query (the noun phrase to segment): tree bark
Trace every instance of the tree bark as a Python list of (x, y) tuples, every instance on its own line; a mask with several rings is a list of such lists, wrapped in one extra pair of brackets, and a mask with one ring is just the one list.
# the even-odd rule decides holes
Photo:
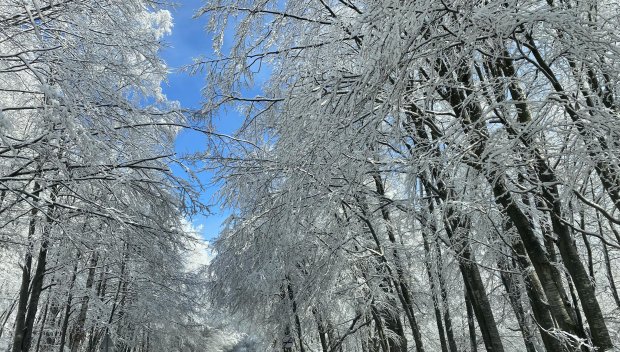
[(60, 337), (59, 352), (64, 352), (64, 347), (65, 347), (67, 328), (68, 330), (69, 319), (71, 312), (71, 307), (73, 296), (73, 288), (76, 278), (78, 265), (80, 257), (80, 253), (78, 252), (75, 263), (74, 264), (69, 286), (67, 300), (65, 305), (65, 309), (60, 332)]
[(618, 309), (620, 309), (620, 296), (618, 295), (618, 291), (615, 282), (612, 269), (608, 251), (607, 246), (604, 242), (603, 244), (603, 251), (605, 262), (606, 271), (606, 275), (608, 280), (610, 289), (615, 302)]
[[(442, 97), (449, 102), (461, 123), (470, 140), (474, 160), (470, 161), (469, 165), (481, 173), (492, 187), (495, 201), (508, 216), (520, 236), (544, 287), (550, 305), (552, 313), (562, 329), (572, 334), (580, 335), (574, 322), (562, 299), (561, 290), (557, 285), (554, 269), (540, 244), (528, 217), (517, 205), (505, 182), (505, 178), (497, 166), (481, 167), (491, 161), (485, 159), (485, 151), (488, 140), (488, 131), (482, 115), (482, 109), (478, 103), (467, 99), (466, 89), (446, 88), (445, 92), (441, 93)], [(461, 82), (466, 88), (471, 86), (471, 75), (468, 68), (463, 68), (463, 73), (460, 77)], [(439, 66), (440, 74), (444, 75), (449, 71), (443, 62)], [(538, 166), (545, 165), (545, 163), (540, 163), (541, 159), (537, 158)], [(542, 183), (552, 181), (540, 179)], [(549, 197), (549, 191), (542, 191)], [(549, 174), (544, 176), (549, 178)]]
[(467, 316), (468, 328), (470, 340), (470, 348), (471, 352), (477, 352), (477, 338), (475, 324), (475, 319), (473, 310), (472, 306), (467, 289), (466, 287), (464, 291), (466, 310)]
[(317, 324), (317, 329), (321, 345), (322, 352), (329, 352), (329, 347), (327, 339), (327, 333), (321, 317), (316, 307), (315, 306), (312, 310), (314, 316)]
[(520, 284), (514, 276), (514, 274), (508, 273), (516, 268), (508, 263), (508, 259), (504, 258), (500, 258), (498, 261), (498, 268), (501, 270), (500, 275), (504, 286), (508, 295), (509, 302), (514, 313), (523, 337), (525, 347), (527, 352), (537, 352), (535, 345), (536, 336), (529, 325), (528, 325), (522, 303)]
[[(479, 325), (487, 351), (499, 352), (504, 350), (502, 342), (482, 280), (470, 249), (468, 236), (469, 232), (469, 221), (458, 215), (454, 209), (448, 208), (444, 217), (444, 227), (456, 254), (460, 270)], [(417, 137), (423, 149), (431, 153), (440, 153), (437, 149), (431, 147), (431, 139), (421, 125), (420, 109), (412, 104), (408, 116), (408, 125), (407, 129)], [(445, 185), (444, 180), (437, 179), (437, 187), (431, 186), (431, 180), (426, 175), (421, 175), (421, 181), (428, 194), (434, 191), (444, 204), (449, 204), (450, 194)], [(431, 174), (436, 178), (439, 174), (435, 168), (431, 167)], [(431, 199), (428, 203), (431, 214), (434, 206)]]
[(445, 281), (442, 274), (443, 268), (443, 263), (441, 247), (439, 242), (437, 238), (434, 239), (435, 249), (436, 253), (435, 254), (437, 271), (437, 275), (441, 296), (446, 333), (450, 350), (452, 352), (458, 352), (458, 350), (452, 327), (452, 322), (450, 312), (446, 286)]
[[(36, 227), (36, 218), (38, 211), (38, 207), (34, 206), (30, 212), (28, 235), (29, 246), (25, 255), (24, 262), (22, 269), (22, 275), (15, 321), (15, 327), (13, 341), (12, 352), (22, 352), (23, 350), (27, 327), (26, 322), (26, 317), (28, 305), (29, 291), (29, 287), (31, 279), (32, 253), (34, 249), (33, 244)], [(33, 187), (33, 194), (38, 197), (41, 190), (39, 183), (35, 183)]]
[(287, 283), (287, 289), (288, 297), (291, 303), (292, 312), (294, 316), (296, 329), (300, 352), (305, 352), (305, 348), (301, 323), (297, 309), (297, 302), (296, 302), (293, 290), (290, 279), (287, 275), (286, 279)]
[(37, 264), (34, 275), (32, 280), (30, 297), (28, 304), (27, 312), (25, 321), (24, 336), (22, 343), (21, 351), (28, 352), (30, 348), (33, 334), (33, 328), (38, 308), (39, 301), (43, 286), (47, 258), (48, 242), (46, 238), (41, 245), (37, 259)]
[(39, 352), (40, 348), (40, 344), (43, 336), (45, 332), (45, 326), (47, 318), (49, 307), (49, 291), (48, 293), (48, 297), (45, 306), (42, 319), (41, 320), (41, 325), (38, 336), (35, 349), (35, 352)]
[(547, 351), (569, 351), (570, 349), (564, 342), (557, 339), (553, 331), (556, 327), (543, 287), (527, 255), (524, 247), (521, 241), (518, 239), (513, 242), (512, 247), (514, 251), (517, 262), (522, 272), (525, 283), (525, 287), (534, 316), (539, 327), (540, 334)]
[(85, 336), (84, 326), (89, 305), (90, 296), (90, 292), (93, 286), (96, 266), (98, 259), (98, 252), (93, 252), (89, 260), (88, 266), (88, 273), (85, 288), (86, 292), (82, 299), (78, 316), (73, 326), (70, 336), (70, 346), (71, 352), (78, 352), (79, 348), (83, 341)]
[[(399, 298), (404, 309), (412, 332), (417, 352), (425, 352), (419, 326), (413, 309), (412, 296), (402, 268), (402, 262), (399, 253), (395, 247), (391, 250), (394, 258), (396, 270), (396, 275), (393, 279)], [(392, 246), (396, 246), (397, 242), (392, 223), (390, 218), (390, 214), (386, 200), (385, 189), (383, 181), (376, 170), (373, 175), (376, 191), (379, 197), (379, 201), (381, 212), (387, 231), (388, 238)]]
[(383, 352), (392, 352), (388, 347), (388, 341), (384, 330), (382, 318), (373, 302), (371, 305), (371, 312), (373, 319), (375, 323), (375, 328), (379, 337), (379, 343)]
[(423, 243), (425, 252), (425, 264), (426, 270), (430, 285), (431, 297), (433, 302), (433, 306), (436, 322), (439, 339), (442, 352), (448, 352), (448, 346), (444, 332), (443, 319), (440, 308), (439, 298), (437, 293), (437, 289), (435, 283), (435, 278), (433, 274), (432, 266), (430, 256), (431, 258), (430, 247), (427, 238), (426, 231), (422, 230)]

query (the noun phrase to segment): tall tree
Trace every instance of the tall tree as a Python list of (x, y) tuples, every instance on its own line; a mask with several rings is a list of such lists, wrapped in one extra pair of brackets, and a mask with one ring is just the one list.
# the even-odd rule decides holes
[[(207, 118), (217, 115), (223, 105), (237, 105), (247, 116), (236, 136), (238, 144), (212, 149), (210, 160), (224, 186), (222, 197), (236, 211), (216, 245), (219, 253), (212, 268), (218, 300), (265, 324), (266, 342), (285, 329), (273, 315), (244, 303), (260, 299), (277, 311), (277, 300), (269, 299), (284, 274), (303, 266), (294, 287), (307, 287), (306, 294), (296, 298), (301, 324), (311, 337), (303, 342), (323, 347), (322, 333), (308, 311), (327, 311), (345, 342), (337, 346), (352, 350), (376, 337), (376, 349), (386, 351), (399, 329), (388, 329), (389, 315), (407, 323), (416, 347), (442, 340), (446, 350), (434, 286), (403, 294), (430, 277), (424, 249), (425, 235), (450, 248), (449, 283), (450, 303), (464, 309), (452, 349), (478, 349), (481, 340), (487, 351), (520, 350), (612, 350), (617, 323), (610, 317), (615, 306), (615, 283), (609, 291), (594, 283), (612, 282), (613, 260), (605, 260), (597, 273), (594, 257), (608, 258), (608, 248), (618, 248), (618, 170), (620, 166), (617, 121), (618, 33), (618, 5), (610, 1), (502, 1), (468, 2), (329, 0), (250, 1), (208, 0), (201, 12), (219, 36), (218, 46), (233, 24), (233, 43), (217, 57), (196, 64), (208, 72), (203, 111)], [(267, 65), (271, 74), (254, 97), (256, 70)], [(251, 291), (251, 279), (244, 272), (261, 276), (262, 297)], [(415, 309), (426, 320), (414, 323)], [(509, 330), (522, 330), (519, 339)], [(232, 267), (244, 269), (232, 276)]]

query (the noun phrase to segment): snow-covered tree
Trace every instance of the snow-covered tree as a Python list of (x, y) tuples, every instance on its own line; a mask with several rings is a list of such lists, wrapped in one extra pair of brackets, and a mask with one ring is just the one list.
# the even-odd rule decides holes
[[(620, 307), (614, 276), (619, 268), (611, 253), (620, 248), (619, 223), (620, 160), (617, 94), (620, 74), (618, 55), (619, 4), (614, 1), (396, 1), (317, 0), (259, 1), (208, 0), (202, 11), (218, 34), (219, 56), (196, 64), (207, 72), (203, 113), (213, 117), (223, 105), (236, 104), (248, 117), (237, 135), (239, 143), (212, 152), (211, 158), (224, 186), (222, 196), (235, 211), (216, 245), (217, 255), (212, 266), (217, 300), (262, 326), (264, 344), (280, 349), (283, 335), (295, 336), (295, 350), (350, 351), (462, 350), (515, 351), (611, 350), (618, 342), (618, 322), (613, 317)], [(258, 97), (241, 93), (256, 91), (253, 82), (260, 68), (269, 67), (269, 76)], [(221, 46), (231, 26), (235, 29), (232, 46)]]
[(8, 272), (2, 274), (2, 302), (1, 348), (13, 351), (94, 351), (108, 337), (123, 351), (170, 351), (184, 324), (191, 324), (201, 297), (202, 274), (197, 270), (189, 271), (186, 257), (195, 238), (186, 232), (182, 220), (190, 210), (187, 206), (198, 196), (188, 183), (172, 173), (171, 164), (175, 162), (174, 139), (184, 118), (175, 105), (166, 101), (160, 87), (168, 70), (158, 56), (162, 38), (172, 27), (170, 14), (154, 1), (93, 1), (89, 0), (49, 1), (8, 0), (0, 4), (0, 225), (0, 257)]

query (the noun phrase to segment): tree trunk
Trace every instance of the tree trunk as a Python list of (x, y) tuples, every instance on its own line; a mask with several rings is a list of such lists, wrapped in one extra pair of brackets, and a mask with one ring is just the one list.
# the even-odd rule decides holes
[[(417, 352), (424, 352), (424, 349), (419, 326), (413, 309), (412, 296), (402, 268), (402, 262), (399, 254), (396, 248), (393, 248), (392, 253), (395, 262), (396, 272), (396, 277), (392, 278), (395, 282), (394, 285), (399, 295), (399, 298), (403, 307), (411, 329)], [(388, 238), (392, 246), (398, 245), (391, 220), (385, 193), (385, 188), (382, 180), (377, 171), (375, 171), (373, 177), (377, 193), (379, 197), (379, 201), (381, 212), (387, 231)]]
[(12, 313), (15, 308), (16, 305), (18, 300), (14, 299), (11, 304), (3, 313), (0, 317), (1, 318), (2, 322), (0, 326), (0, 338), (2, 337), (6, 324), (11, 316)]
[(329, 347), (327, 339), (327, 333), (321, 317), (316, 307), (315, 306), (312, 310), (314, 316), (317, 324), (317, 328), (321, 345), (322, 351), (323, 352), (329, 352)]
[(292, 312), (294, 316), (296, 329), (300, 352), (305, 352), (305, 350), (302, 330), (301, 323), (297, 309), (297, 302), (296, 302), (293, 290), (290, 279), (287, 275), (286, 279), (287, 283), (287, 289), (288, 297), (291, 303)]
[(475, 324), (475, 319), (472, 306), (467, 289), (466, 287), (464, 291), (466, 309), (467, 315), (468, 328), (470, 340), (470, 352), (477, 352), (477, 340)]
[(469, 249), (464, 249), (461, 253), (461, 260), (459, 260), (459, 265), (464, 280), (468, 295), (470, 301), (485, 343), (485, 346), (488, 352), (492, 352), (503, 351), (503, 346), (492, 311), (478, 268), (475, 264), (475, 261)]
[[(379, 235), (369, 217), (370, 212), (366, 203), (358, 198), (358, 201), (361, 213), (357, 215), (366, 226), (376, 246), (376, 256), (381, 266), (387, 271), (387, 275), (383, 279), (381, 285), (382, 290), (388, 294), (393, 295), (395, 290), (397, 297), (405, 311), (407, 318), (410, 319), (412, 331), (417, 331), (417, 322), (409, 309), (411, 302), (405, 294), (409, 294), (406, 286), (401, 283), (397, 274), (395, 274), (389, 262), (384, 253), (384, 249)], [(407, 340), (404, 334), (400, 320), (396, 321), (387, 321), (397, 319), (389, 312), (381, 311), (381, 318), (386, 319), (385, 328), (389, 329), (399, 337), (400, 341), (389, 340), (390, 351), (393, 348), (399, 348), (403, 351), (407, 351)], [(423, 348), (421, 344), (416, 346), (416, 349)], [(401, 330), (391, 330), (392, 327)]]
[[(504, 350), (503, 346), (486, 292), (478, 268), (475, 264), (469, 245), (469, 221), (460, 217), (453, 208), (448, 208), (444, 217), (444, 227), (456, 254), (460, 270), (482, 333), (486, 348), (490, 352), (499, 352)], [(424, 129), (419, 127), (421, 115), (414, 113), (410, 113), (407, 118), (410, 123), (409, 130), (413, 131), (424, 148), (430, 149), (430, 138)], [(431, 187), (431, 180), (426, 176), (422, 175), (421, 180), (428, 195), (432, 189), (444, 204), (449, 204), (448, 200), (452, 198), (445, 186), (444, 180), (437, 180), (437, 187)], [(428, 203), (431, 214), (434, 206), (431, 199)], [(416, 106), (412, 105), (410, 110), (413, 112), (420, 111)], [(432, 166), (431, 173), (437, 177), (438, 173)], [(430, 152), (440, 153), (434, 147)]]
[(435, 253), (437, 272), (441, 296), (446, 333), (450, 350), (452, 352), (458, 352), (458, 350), (454, 336), (452, 326), (452, 322), (450, 314), (449, 304), (447, 296), (447, 291), (445, 281), (442, 274), (443, 268), (443, 263), (441, 247), (439, 242), (437, 238), (435, 238), (434, 241), (436, 253)]
[[(503, 346), (488, 297), (477, 265), (469, 244), (468, 236), (470, 223), (456, 215), (455, 210), (448, 208), (444, 225), (445, 229), (454, 251), (455, 251), (467, 293), (481, 332), (485, 346), (488, 352), (504, 352)], [(433, 207), (429, 201), (431, 212)], [(447, 190), (445, 193), (447, 199)]]
[(615, 302), (618, 309), (620, 309), (620, 296), (618, 295), (618, 291), (615, 282), (612, 269), (608, 251), (607, 246), (603, 241), (603, 251), (605, 262), (606, 270), (606, 274), (609, 284), (610, 289)]
[(528, 296), (532, 311), (537, 322), (542, 339), (547, 351), (569, 351), (569, 347), (564, 342), (557, 339), (555, 334), (550, 333), (556, 328), (544, 290), (538, 276), (533, 268), (525, 249), (521, 241), (517, 238), (512, 245), (519, 266), (522, 272), (525, 283), (526, 292)]
[(70, 314), (71, 314), (71, 307), (73, 296), (73, 288), (76, 278), (78, 265), (80, 257), (80, 253), (78, 252), (74, 266), (68, 290), (68, 294), (67, 299), (65, 306), (64, 316), (63, 316), (60, 334), (60, 339), (59, 352), (64, 352), (65, 343), (66, 339), (66, 335), (68, 327)]
[(508, 295), (509, 301), (518, 323), (523, 337), (525, 347), (527, 352), (537, 352), (535, 345), (536, 336), (527, 322), (522, 304), (520, 284), (514, 276), (515, 275), (508, 272), (515, 270), (514, 266), (508, 264), (508, 260), (505, 258), (500, 258), (498, 261), (498, 268), (501, 270), (500, 275), (504, 286)]
[(89, 305), (90, 292), (93, 285), (98, 256), (97, 252), (92, 252), (88, 265), (88, 274), (85, 287), (86, 293), (82, 298), (82, 300), (79, 313), (70, 335), (70, 346), (71, 352), (78, 352), (79, 348), (83, 341), (85, 336), (84, 326)]
[(435, 283), (435, 278), (433, 274), (432, 266), (430, 256), (431, 258), (430, 248), (427, 237), (426, 231), (422, 230), (423, 243), (425, 252), (425, 265), (430, 285), (431, 296), (433, 303), (434, 312), (436, 321), (439, 339), (442, 352), (448, 352), (448, 346), (444, 332), (443, 322), (440, 307), (439, 299)]
[[(480, 166), (490, 161), (484, 159), (485, 148), (488, 141), (488, 128), (483, 124), (482, 109), (477, 102), (466, 100), (466, 93), (454, 88), (450, 88), (442, 95), (445, 100), (449, 102), (460, 120), (464, 130), (468, 132), (473, 153), (476, 159), (468, 164), (479, 172), (485, 177), (492, 188), (495, 201), (508, 216), (518, 232), (544, 287), (553, 314), (562, 329), (572, 334), (577, 334), (577, 329), (562, 299), (561, 287), (556, 286), (556, 277), (554, 277), (554, 268), (548, 260), (545, 252), (541, 246), (527, 215), (517, 206), (511, 192), (506, 185), (504, 175), (495, 167), (484, 167)], [(464, 73), (461, 79), (465, 86), (471, 86), (470, 73)], [(442, 62), (440, 72), (443, 76), (448, 70)], [(462, 70), (468, 71), (467, 67)]]
[(41, 325), (38, 336), (35, 349), (35, 352), (39, 352), (40, 348), (40, 344), (43, 336), (45, 332), (45, 326), (47, 318), (49, 307), (49, 293), (48, 291), (48, 296), (43, 313), (43, 316), (41, 320)]
[(388, 347), (388, 340), (385, 333), (382, 319), (376, 307), (373, 302), (371, 305), (371, 312), (375, 325), (376, 330), (379, 337), (379, 343), (383, 352), (392, 352)]
[(52, 204), (47, 209), (45, 225), (42, 231), (42, 240), (37, 259), (37, 264), (34, 275), (31, 282), (26, 314), (23, 327), (23, 335), (20, 346), (13, 345), (14, 352), (17, 347), (19, 351), (28, 352), (31, 346), (33, 333), (33, 329), (40, 298), (42, 291), (47, 262), (47, 257), (50, 233), (54, 218), (55, 208), (54, 203), (58, 194), (59, 186), (55, 186), (51, 189), (50, 196), (50, 200)]
[(33, 334), (33, 328), (38, 308), (39, 301), (43, 286), (43, 283), (46, 267), (48, 241), (45, 239), (42, 244), (37, 259), (37, 264), (34, 275), (32, 280), (30, 298), (28, 304), (24, 331), (25, 331), (22, 343), (22, 352), (28, 352), (30, 348)]
[[(29, 291), (29, 287), (31, 279), (32, 253), (34, 249), (33, 244), (36, 227), (36, 218), (38, 211), (38, 207), (34, 206), (31, 210), (29, 223), (28, 236), (29, 245), (24, 259), (24, 263), (22, 267), (22, 275), (15, 321), (15, 327), (13, 341), (12, 352), (22, 352), (23, 350), (27, 327), (26, 322), (26, 317), (28, 305)], [(39, 196), (41, 189), (38, 183), (35, 183), (33, 189), (33, 195)]]

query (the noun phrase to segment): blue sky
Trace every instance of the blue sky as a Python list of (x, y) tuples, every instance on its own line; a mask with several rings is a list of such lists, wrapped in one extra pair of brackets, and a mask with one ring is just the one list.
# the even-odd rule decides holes
[[(206, 18), (192, 19), (194, 14), (202, 4), (202, 0), (183, 0), (177, 2), (178, 6), (170, 9), (174, 23), (172, 34), (164, 38), (168, 46), (160, 53), (171, 69), (167, 84), (163, 84), (163, 90), (168, 99), (179, 101), (184, 108), (199, 109), (202, 99), (201, 94), (204, 78), (201, 74), (193, 76), (178, 71), (179, 68), (192, 63), (193, 58), (201, 56), (209, 56), (213, 55), (212, 44), (212, 36), (205, 30)], [(202, 226), (202, 236), (208, 240), (213, 239), (218, 233), (222, 222), (228, 213), (215, 206), (210, 209), (215, 214), (209, 215), (197, 215), (192, 220), (194, 226)], [(205, 136), (185, 131), (178, 136), (176, 148), (179, 153), (184, 153), (202, 150), (205, 144)], [(230, 109), (232, 113), (219, 117), (215, 123), (219, 130), (232, 131), (239, 122), (239, 117), (234, 114), (234, 109)], [(201, 199), (205, 202), (210, 203), (212, 194), (216, 191), (215, 187), (209, 187)], [(209, 182), (210, 174), (204, 173), (200, 175), (202, 182)]]
[(185, 108), (199, 108), (201, 100), (200, 89), (202, 88), (203, 77), (199, 75), (191, 76), (184, 73), (174, 72), (179, 68), (192, 62), (192, 58), (212, 54), (212, 38), (206, 30), (206, 18), (193, 18), (194, 13), (201, 7), (202, 0), (183, 0), (174, 7), (169, 9), (172, 14), (174, 23), (172, 34), (164, 38), (167, 46), (162, 52), (162, 57), (173, 71), (169, 76), (169, 83), (163, 87), (168, 99), (180, 101)]

